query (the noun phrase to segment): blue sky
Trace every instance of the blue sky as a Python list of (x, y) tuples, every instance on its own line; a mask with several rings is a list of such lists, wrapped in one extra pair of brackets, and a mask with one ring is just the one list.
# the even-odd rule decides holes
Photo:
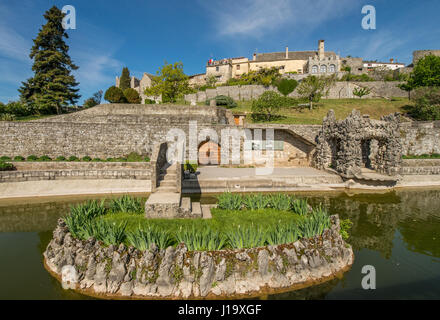
[[(68, 31), (71, 58), (81, 68), (74, 73), (80, 83), (81, 102), (100, 89), (104, 90), (113, 85), (115, 76), (119, 75), (123, 66), (127, 66), (133, 75), (141, 76), (143, 72), (155, 73), (165, 60), (169, 62), (182, 61), (187, 74), (203, 73), (207, 59), (243, 56), (251, 58), (253, 51), (263, 52), (284, 51), (285, 45), (291, 50), (315, 50), (319, 39), (326, 39), (326, 48), (342, 55), (358, 56), (368, 60), (387, 60), (391, 57), (408, 64), (412, 61), (412, 51), (420, 49), (440, 49), (440, 29), (438, 25), (438, 13), (440, 9), (440, 1), (436, 0), (263, 0), (165, 0), (159, 1), (139, 0), (119, 1), (103, 0), (71, 0), (59, 1), (37, 0), (0, 0), (0, 101), (5, 102), (18, 98), (17, 90), (21, 82), (32, 75), (29, 54), (33, 39), (44, 22), (43, 13), (54, 4), (61, 8), (65, 5), (73, 5), (76, 9), (77, 29)], [(377, 12), (377, 30), (367, 30), (361, 28), (362, 15), (361, 10), (364, 5), (374, 5)]]

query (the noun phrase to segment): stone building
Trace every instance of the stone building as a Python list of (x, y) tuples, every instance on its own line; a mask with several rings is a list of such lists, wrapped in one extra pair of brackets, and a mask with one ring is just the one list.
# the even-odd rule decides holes
[(418, 50), (413, 52), (413, 65), (414, 65), (421, 59), (429, 55), (440, 56), (440, 50)]
[[(153, 75), (148, 73), (144, 73), (141, 79), (139, 79), (133, 76), (131, 78), (130, 84), (130, 88), (132, 88), (136, 90), (139, 94), (141, 98), (141, 103), (144, 104), (147, 99), (156, 101), (156, 103), (160, 103), (161, 101), (161, 97), (153, 97), (145, 95), (144, 92), (146, 88), (150, 88), (152, 84)], [(120, 86), (120, 78), (116, 76), (115, 86), (118, 87)]]
[(251, 71), (256, 71), (266, 68), (278, 68), (281, 74), (293, 74), (306, 75), (310, 74), (321, 75), (335, 74), (341, 72), (341, 60), (338, 54), (331, 51), (325, 52), (325, 40), (319, 40), (317, 51), (289, 51), (288, 47), (282, 52), (262, 53), (260, 54), (254, 53), (252, 60), (244, 57), (231, 58), (214, 61), (210, 60), (207, 65), (206, 70), (206, 77), (212, 76), (216, 77), (218, 83), (224, 83), (232, 78), (237, 78)]

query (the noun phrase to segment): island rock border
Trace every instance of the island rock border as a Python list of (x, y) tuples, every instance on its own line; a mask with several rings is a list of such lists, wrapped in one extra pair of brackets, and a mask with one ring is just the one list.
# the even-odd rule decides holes
[(105, 247), (93, 238), (86, 241), (73, 238), (64, 221), (60, 219), (44, 254), (45, 265), (49, 272), (62, 282), (64, 288), (71, 288), (84, 294), (104, 298), (169, 299), (191, 299), (249, 297), (292, 290), (324, 282), (342, 274), (350, 268), (354, 260), (353, 250), (341, 237), (338, 215), (331, 216), (332, 226), (321, 235), (310, 239), (302, 239), (294, 243), (248, 249), (211, 251), (188, 251), (184, 244), (161, 251), (153, 245), (149, 250), (142, 251), (123, 245)]

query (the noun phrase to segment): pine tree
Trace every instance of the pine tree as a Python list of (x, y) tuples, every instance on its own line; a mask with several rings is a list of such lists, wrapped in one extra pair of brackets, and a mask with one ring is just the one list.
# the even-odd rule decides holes
[(122, 71), (122, 73), (120, 79), (119, 88), (123, 90), (123, 91), (129, 88), (130, 88), (130, 84), (131, 82), (130, 77), (130, 73), (128, 68), (126, 67), (124, 67)]
[(40, 113), (61, 113), (61, 108), (69, 104), (75, 104), (81, 96), (78, 93), (79, 89), (75, 88), (78, 84), (71, 72), (78, 69), (68, 54), (69, 47), (65, 42), (63, 38), (69, 38), (62, 26), (62, 21), (65, 15), (55, 5), (49, 10), (45, 12), (44, 17), (47, 21), (39, 31), (37, 37), (33, 40), (34, 44), (31, 50), (30, 57), (34, 61), (32, 68), (34, 76), (23, 83), (19, 91), (21, 95), (21, 99), (27, 103), (35, 106)]

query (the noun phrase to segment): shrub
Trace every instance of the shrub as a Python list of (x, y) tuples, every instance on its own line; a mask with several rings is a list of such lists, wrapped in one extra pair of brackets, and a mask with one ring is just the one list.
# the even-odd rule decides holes
[(348, 239), (350, 235), (349, 236), (349, 231), (352, 227), (353, 224), (351, 220), (349, 219), (341, 219), (340, 222), (340, 233), (343, 239), (346, 240)]
[(123, 91), (123, 93), (125, 98), (128, 103), (136, 104), (140, 104), (141, 103), (141, 99), (138, 92), (134, 89), (132, 88), (128, 88)]
[(140, 200), (141, 199), (131, 197), (131, 196), (126, 195), (122, 196), (122, 197), (114, 199), (111, 201), (109, 206), (112, 213), (120, 212), (127, 213), (143, 213), (142, 206)]
[(66, 158), (64, 156), (60, 156), (56, 158), (55, 161), (66, 161)]
[(227, 192), (218, 196), (218, 206), (220, 209), (229, 210), (240, 210), (242, 207), (242, 196), (238, 194), (235, 194)]
[(78, 157), (74, 156), (70, 156), (68, 159), (69, 162), (73, 162), (80, 161), (80, 159)]
[(144, 101), (144, 104), (156, 104), (156, 101), (151, 99), (146, 98)]
[[(230, 97), (222, 95), (220, 95), (213, 98), (216, 102), (216, 105), (219, 106), (223, 106), (227, 108), (233, 108), (237, 107), (237, 105), (235, 101)], [(210, 104), (210, 100), (207, 100), (206, 103), (208, 105)]]
[(16, 119), (15, 115), (8, 113), (3, 113), (1, 114), (0, 115), (0, 121), (14, 121)]
[(125, 99), (124, 93), (121, 89), (114, 86), (112, 86), (105, 92), (104, 99), (110, 102), (111, 103), (125, 103), (126, 101), (126, 97)]
[(187, 228), (181, 229), (176, 233), (176, 238), (179, 243), (185, 243), (189, 251), (197, 251), (206, 250), (210, 251), (219, 250), (223, 249), (226, 243), (226, 239), (225, 236), (209, 228), (205, 228), (201, 230), (196, 229), (193, 225), (191, 229)]
[(268, 196), (261, 194), (250, 194), (252, 195), (247, 195), (243, 196), (243, 202), (245, 207), (250, 210), (257, 210), (264, 209), (268, 207), (270, 201)]
[(440, 120), (440, 87), (425, 87), (416, 89), (413, 95), (415, 101), (415, 105), (410, 112), (411, 116), (418, 120), (429, 121), (436, 120)]
[(15, 156), (13, 160), (17, 162), (25, 161), (26, 159), (22, 156)]
[(72, 235), (77, 238), (82, 239), (88, 239), (88, 238), (96, 235), (98, 227), (93, 220), (94, 219), (105, 214), (106, 213), (106, 209), (104, 205), (104, 201), (99, 203), (96, 201), (88, 201), (88, 202), (74, 206), (70, 206), (70, 214), (64, 218), (64, 220)]
[(93, 98), (88, 98), (88, 99), (84, 101), (83, 107), (86, 108), (90, 108), (95, 106), (99, 104), (95, 101), (95, 99)]
[(2, 156), (1, 158), (0, 156), (0, 161), (11, 161), (11, 158), (8, 156)]
[(19, 102), (9, 102), (5, 107), (5, 113), (11, 114), (18, 117), (28, 116), (34, 114), (35, 112), (27, 104)]
[(256, 100), (253, 101), (251, 110), (254, 118), (259, 118), (257, 117), (262, 116), (265, 120), (270, 121), (273, 117), (273, 116), (277, 114), (280, 109), (281, 105), (281, 96), (277, 93), (273, 91), (266, 91)]
[(27, 157), (27, 161), (37, 161), (38, 159), (38, 157), (34, 155), (31, 155)]
[(144, 161), (144, 158), (140, 155), (135, 152), (132, 152), (126, 156), (126, 161), (131, 162), (140, 162)]
[(99, 158), (95, 158), (91, 161), (94, 162), (102, 162), (105, 161)]
[(291, 209), (294, 213), (305, 216), (310, 210), (306, 199), (292, 199), (291, 202)]
[(308, 238), (312, 238), (316, 235), (321, 235), (325, 229), (329, 228), (331, 224), (330, 218), (326, 210), (320, 206), (312, 211), (309, 215), (306, 215), (304, 220), (299, 223), (299, 228), (302, 237)]
[(289, 95), (291, 93), (295, 90), (298, 85), (298, 81), (297, 81), (293, 79), (286, 79), (284, 78), (277, 82), (277, 88), (279, 92), (285, 96)]
[(191, 163), (190, 161), (186, 161), (186, 163), (184, 165), (184, 169), (185, 171), (189, 171), (191, 173), (196, 173), (198, 168), (198, 164), (196, 163)]
[(296, 242), (299, 238), (300, 232), (296, 224), (280, 225), (279, 224), (267, 231), (267, 243), (270, 245), (276, 245), (283, 244), (292, 243)]
[(15, 170), (15, 166), (12, 164), (7, 162), (1, 161), (0, 162), (0, 171), (10, 171)]
[(353, 91), (353, 95), (357, 96), (358, 97), (361, 99), (362, 97), (367, 95), (371, 93), (371, 89), (367, 87), (356, 87)]
[(46, 155), (40, 157), (39, 156), (38, 161), (46, 162), (47, 161), (51, 161), (52, 159)]
[(268, 197), (269, 205), (272, 208), (277, 210), (286, 211), (290, 210), (291, 206), (291, 198), (287, 195), (280, 193), (276, 193), (278, 194), (273, 194)]
[(91, 157), (87, 156), (86, 156), (82, 158), (81, 161), (88, 162), (89, 162), (93, 159)]
[(112, 244), (117, 245), (121, 244), (126, 239), (126, 235), (125, 230), (126, 230), (127, 222), (122, 222), (118, 224), (105, 221), (101, 220), (95, 220), (94, 223), (95, 230), (92, 235), (98, 240), (103, 242), (107, 246)]
[(259, 228), (255, 228), (252, 224), (252, 226), (241, 227), (239, 224), (238, 228), (226, 232), (227, 237), (230, 245), (234, 248), (239, 249), (260, 247), (265, 245), (267, 236), (265, 231)]
[(126, 237), (129, 244), (142, 251), (144, 251), (150, 248), (153, 243), (160, 249), (165, 249), (173, 244), (173, 240), (169, 232), (156, 228), (152, 226), (148, 226), (147, 228), (143, 229), (139, 226), (138, 230), (131, 232), (126, 232)]

